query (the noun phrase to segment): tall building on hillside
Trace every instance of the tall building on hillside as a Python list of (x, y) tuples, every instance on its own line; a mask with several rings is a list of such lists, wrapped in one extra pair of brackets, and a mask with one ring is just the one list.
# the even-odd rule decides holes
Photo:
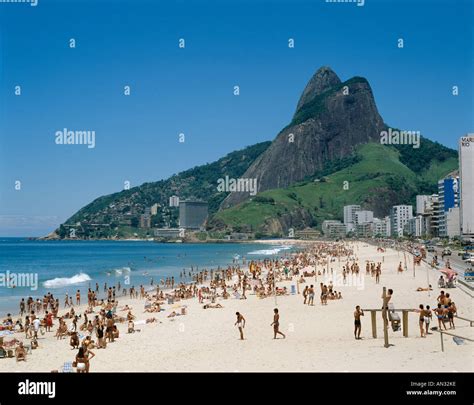
[(412, 217), (413, 219), (413, 206), (409, 205), (398, 205), (392, 207), (390, 216), (391, 220), (391, 232), (392, 236), (399, 237), (403, 237), (403, 231), (405, 226)]
[(462, 239), (474, 242), (474, 133), (470, 133), (460, 139), (459, 146), (460, 181), (461, 185), (460, 219), (460, 231)]
[(140, 217), (140, 228), (150, 228), (151, 226), (151, 219), (150, 215), (146, 214), (142, 214)]
[(200, 229), (204, 225), (208, 215), (208, 202), (186, 200), (179, 202), (179, 223), (181, 228), (190, 229)]
[(355, 225), (356, 221), (355, 214), (356, 212), (361, 210), (361, 206), (359, 205), (346, 205), (348, 206), (344, 206), (344, 224), (346, 225), (347, 231), (352, 231), (355, 229)]
[(159, 204), (156, 203), (154, 204), (150, 207), (150, 213), (152, 216), (157, 215), (158, 211)]
[(178, 196), (177, 196), (174, 195), (169, 198), (169, 206), (172, 207), (179, 207), (179, 205), (180, 201)]

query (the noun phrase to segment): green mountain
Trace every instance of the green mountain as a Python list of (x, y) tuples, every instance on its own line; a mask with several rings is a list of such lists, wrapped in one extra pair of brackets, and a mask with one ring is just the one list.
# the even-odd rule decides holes
[(360, 204), (366, 209), (373, 210), (377, 217), (387, 216), (391, 205), (411, 203), (415, 206), (415, 195), (420, 194), (429, 194), (437, 192), (437, 180), (457, 168), (457, 152), (422, 137), (420, 149), (405, 145), (388, 146), (373, 142), (360, 145), (352, 155), (333, 162), (310, 177), (289, 187), (264, 191), (254, 197), (239, 204), (216, 213), (210, 222), (212, 228), (221, 230), (230, 229), (235, 231), (250, 232), (268, 235), (285, 235), (290, 228), (320, 227), (322, 221), (329, 219), (342, 219), (343, 205)]
[(99, 197), (78, 211), (56, 230), (50, 237), (66, 238), (70, 236), (70, 228), (74, 229), (75, 236), (79, 238), (124, 238), (136, 235), (144, 238), (151, 231), (138, 228), (140, 214), (144, 213), (146, 209), (157, 203), (161, 206), (157, 215), (151, 217), (152, 226), (161, 227), (168, 225), (172, 227), (178, 225), (178, 209), (174, 207), (169, 207), (169, 197), (175, 195), (183, 199), (200, 199), (209, 202), (209, 211), (211, 215), (218, 210), (220, 205), (228, 193), (218, 192), (217, 187), (217, 180), (226, 176), (237, 178), (241, 176), (255, 159), (269, 146), (271, 142), (262, 142), (231, 153), (212, 163), (201, 165), (174, 175), (165, 180), (148, 183), (112, 194)]

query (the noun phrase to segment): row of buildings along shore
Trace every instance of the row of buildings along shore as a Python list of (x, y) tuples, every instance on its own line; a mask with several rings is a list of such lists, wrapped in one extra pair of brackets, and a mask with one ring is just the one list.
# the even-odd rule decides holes
[(459, 139), (459, 168), (438, 180), (437, 188), (438, 192), (430, 195), (416, 195), (416, 207), (409, 205), (396, 205), (392, 207), (389, 214), (383, 218), (376, 218), (372, 211), (362, 209), (361, 205), (350, 205), (344, 206), (344, 222), (333, 220), (323, 221), (322, 230), (325, 236), (335, 238), (351, 235), (362, 237), (378, 236), (383, 237), (417, 237), (432, 238), (436, 237), (453, 239), (457, 238), (472, 243), (474, 242), (474, 134), (469, 134)]

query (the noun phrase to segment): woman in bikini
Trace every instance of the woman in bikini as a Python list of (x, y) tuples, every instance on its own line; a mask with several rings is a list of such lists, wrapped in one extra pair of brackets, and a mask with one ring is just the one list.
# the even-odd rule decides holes
[(243, 340), (244, 340), (243, 331), (244, 326), (245, 328), (245, 319), (242, 314), (241, 314), (238, 312), (236, 312), (237, 320), (234, 325), (237, 325), (238, 328), (240, 333), (240, 339)]
[(86, 373), (88, 369), (88, 358), (87, 358), (83, 347), (81, 347), (78, 352), (75, 358), (75, 364), (77, 371), (77, 373)]

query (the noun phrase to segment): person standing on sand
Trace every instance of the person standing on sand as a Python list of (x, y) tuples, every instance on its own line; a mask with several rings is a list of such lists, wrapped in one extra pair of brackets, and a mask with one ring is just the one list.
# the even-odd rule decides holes
[(433, 310), (436, 314), (438, 320), (438, 324), (439, 330), (442, 330), (442, 326), (444, 326), (444, 329), (447, 330), (444, 319), (445, 314), (445, 310), (440, 303), (439, 303), (436, 309)]
[(425, 311), (424, 317), (425, 325), (426, 330), (425, 335), (432, 334), (430, 333), (429, 332), (429, 327), (432, 316), (432, 313), (429, 305), (427, 305)]
[(25, 310), (26, 305), (25, 300), (23, 297), (20, 303), (20, 316), (23, 316), (24, 315), (26, 311)]
[(424, 305), (422, 304), (420, 304), (418, 310), (415, 311), (419, 313), (419, 325), (421, 338), (423, 338), (425, 337), (424, 332), (425, 316), (425, 312)]
[(274, 310), (274, 318), (272, 324), (271, 322), (271, 326), (273, 326), (274, 332), (274, 339), (277, 339), (277, 334), (279, 334), (283, 336), (283, 338), (286, 338), (285, 334), (284, 334), (280, 331), (279, 330), (279, 315), (278, 310), (276, 307)]
[(308, 305), (314, 306), (314, 294), (315, 296), (314, 290), (314, 286), (312, 285), (310, 285), (310, 287), (308, 291)]
[(240, 333), (240, 339), (243, 340), (244, 340), (243, 331), (244, 326), (245, 328), (245, 323), (246, 323), (245, 319), (242, 314), (241, 314), (238, 312), (236, 312), (237, 320), (234, 325), (235, 327), (235, 324), (238, 328)]
[(305, 306), (307, 302), (307, 300), (309, 287), (307, 286), (306, 286), (303, 292), (304, 304)]
[(354, 309), (356, 309), (354, 313), (354, 327), (355, 325), (354, 331), (354, 335), (356, 340), (360, 340), (361, 326), (360, 316), (364, 316), (364, 314), (363, 309), (362, 311), (359, 305)]
[(404, 273), (403, 272), (402, 261), (401, 263), (400, 261), (398, 268), (398, 274)]

